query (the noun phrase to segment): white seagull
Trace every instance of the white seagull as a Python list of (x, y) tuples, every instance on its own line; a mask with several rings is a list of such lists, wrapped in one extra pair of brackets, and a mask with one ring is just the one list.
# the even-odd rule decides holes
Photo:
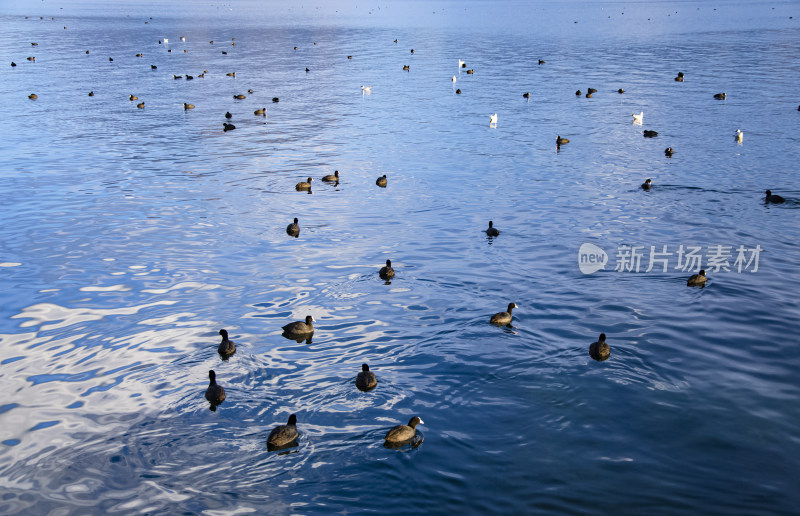
[(739, 129), (737, 129), (735, 136), (736, 141), (740, 143), (743, 141), (743, 132)]
[(451, 78), (451, 80), (454, 84), (455, 83), (457, 79), (455, 75)]
[(633, 114), (632, 112), (631, 116), (633, 117), (633, 123), (641, 125), (643, 121), (643, 112), (638, 113), (640, 114)]
[(367, 86), (361, 85), (362, 94), (371, 94), (371, 86)]
[(490, 125), (496, 125), (497, 123), (498, 116), (496, 112), (495, 114), (491, 115), (490, 116)]
[(458, 68), (460, 69), (465, 66), (465, 61), (458, 59)]

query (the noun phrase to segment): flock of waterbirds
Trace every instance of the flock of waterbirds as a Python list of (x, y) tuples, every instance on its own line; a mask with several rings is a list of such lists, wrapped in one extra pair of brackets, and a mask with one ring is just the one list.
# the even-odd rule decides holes
[[(386, 447), (396, 447), (406, 445), (418, 446), (423, 440), (416, 432), (416, 426), (423, 423), (422, 419), (415, 416), (405, 425), (397, 425), (387, 432), (384, 439)], [(291, 414), (286, 425), (279, 425), (272, 430), (267, 439), (267, 446), (271, 451), (297, 446), (298, 432), (296, 414)], [(283, 326), (283, 336), (293, 340), (309, 342), (314, 332), (314, 318), (309, 314), (304, 321), (296, 321)], [(209, 385), (204, 396), (209, 402), (212, 411), (226, 399), (225, 389), (216, 382), (216, 373), (212, 369), (209, 373)], [(589, 356), (598, 362), (610, 358), (610, 348), (606, 340), (606, 336), (603, 332), (589, 347)], [(356, 388), (367, 392), (377, 387), (377, 378), (366, 363), (355, 379)], [(225, 361), (235, 354), (236, 346), (224, 328), (218, 331), (222, 338), (216, 351)], [(519, 306), (512, 302), (508, 304), (507, 310), (493, 315), (488, 322), (495, 325), (510, 326), (513, 320), (512, 311)], [(708, 279), (703, 270), (687, 279), (687, 286), (704, 287)], [(379, 277), (388, 282), (396, 275), (389, 259), (378, 272)], [(288, 235), (299, 239), (300, 231), (299, 219), (295, 217), (285, 230)], [(766, 189), (764, 201), (769, 204), (781, 204), (787, 200)], [(294, 185), (296, 190), (311, 193), (312, 176)], [(229, 111), (224, 114), (223, 131), (227, 132), (237, 128), (230, 121), (233, 116)], [(490, 220), (485, 232), (490, 239), (497, 237), (501, 234)], [(340, 175), (337, 169), (333, 174), (322, 177), (322, 182), (339, 184)], [(474, 75), (474, 69), (468, 69), (465, 61), (458, 59), (458, 73), (465, 69), (467, 75)], [(643, 125), (644, 112), (630, 114), (634, 124)], [(571, 141), (558, 134), (555, 141), (557, 150)], [(375, 180), (378, 187), (386, 188), (388, 184), (386, 173)], [(254, 116), (267, 117), (267, 107), (261, 107), (253, 111)], [(657, 137), (659, 132), (649, 129), (643, 129), (643, 136), (649, 138)], [(489, 125), (496, 129), (498, 122), (498, 113), (489, 116)], [(738, 144), (743, 143), (743, 132), (738, 128), (733, 137)], [(372, 86), (361, 85), (361, 95), (372, 95)], [(649, 178), (640, 187), (647, 192), (654, 186)], [(187, 75), (172, 75), (173, 79), (193, 80), (195, 76)], [(723, 101), (727, 100), (727, 93), (714, 93), (714, 99)], [(169, 41), (166, 37), (157, 42), (172, 53), (172, 48), (167, 48)], [(598, 90), (594, 88), (588, 88), (585, 97), (590, 99)], [(673, 81), (685, 82), (685, 73), (679, 72)], [(669, 159), (675, 152), (672, 147), (667, 147), (664, 152)], [(188, 111), (195, 108), (194, 104), (183, 102), (183, 109)], [(248, 95), (234, 94), (234, 100), (246, 100)], [(138, 96), (132, 93), (127, 96), (130, 102), (139, 100)], [(35, 93), (29, 93), (28, 98), (35, 101), (40, 97)], [(531, 92), (524, 92), (522, 97), (530, 102)], [(26, 61), (36, 63), (36, 56), (27, 56)], [(204, 70), (196, 76), (203, 79), (209, 71)], [(454, 74), (450, 79), (454, 88), (458, 78)], [(137, 109), (145, 109), (145, 101), (136, 104)], [(225, 72), (226, 76), (236, 78), (236, 72)], [(403, 71), (410, 71), (410, 65), (403, 65)], [(576, 90), (575, 96), (583, 96), (582, 90)], [(140, 51), (134, 56), (141, 59), (144, 54)], [(149, 70), (157, 70), (157, 65), (151, 64)], [(619, 88), (616, 93), (625, 94), (624, 88)], [(278, 103), (280, 99), (273, 96), (272, 103)], [(38, 42), (31, 42), (31, 47), (38, 47)], [(546, 61), (539, 59), (537, 64), (544, 65)], [(236, 38), (232, 38), (231, 45), (236, 46)], [(87, 95), (94, 97), (96, 92), (90, 91)], [(455, 93), (461, 95), (461, 89), (455, 89)], [(253, 94), (254, 90), (248, 89), (247, 94)], [(185, 37), (181, 35), (180, 40), (185, 43)], [(17, 67), (16, 63), (12, 61), (10, 66)], [(346, 59), (351, 60), (353, 55), (348, 55)], [(113, 63), (113, 58), (109, 56), (108, 61)]]

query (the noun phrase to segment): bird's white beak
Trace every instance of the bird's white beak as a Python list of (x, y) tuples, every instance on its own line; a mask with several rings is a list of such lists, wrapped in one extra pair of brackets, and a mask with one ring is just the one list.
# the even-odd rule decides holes
[(420, 418), (419, 424), (424, 424), (424, 421)]

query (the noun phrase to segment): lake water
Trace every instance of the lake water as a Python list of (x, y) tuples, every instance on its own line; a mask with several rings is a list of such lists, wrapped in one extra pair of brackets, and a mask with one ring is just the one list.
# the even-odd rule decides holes
[[(797, 514), (800, 510), (800, 355), (797, 350), (800, 237), (800, 94), (800, 3), (724, 1), (714, 2), (609, 2), (173, 3), (4, 3), (0, 9), (1, 76), (0, 215), (0, 514), (195, 514), (380, 513)], [(422, 445), (391, 450), (382, 445), (387, 429), (420, 415)], [(266, 436), (295, 412), (301, 437), (287, 453), (267, 452)], [(685, 286), (691, 270), (678, 264), (680, 247), (698, 246), (710, 281), (703, 289)], [(609, 258), (605, 270), (583, 275), (577, 256), (583, 243), (599, 246)], [(311, 342), (284, 339), (280, 327), (310, 314), (318, 321)], [(213, 413), (203, 396), (211, 368), (228, 395)], [(366, 361), (379, 379), (375, 391), (355, 390), (355, 375)], [(226, 362), (216, 352), (219, 328), (227, 328), (239, 351)], [(587, 352), (602, 331), (607, 334), (612, 357), (597, 363)], [(489, 317), (516, 302), (512, 327), (491, 326)], [(641, 268), (623, 267), (623, 246), (641, 246)], [(651, 247), (674, 254), (648, 271)], [(389, 285), (377, 276), (387, 258), (398, 273)], [(764, 204), (766, 188), (788, 199), (783, 205)], [(715, 249), (730, 264), (727, 273), (709, 262)], [(293, 216), (300, 219), (299, 239), (284, 233)], [(318, 180), (336, 169), (342, 178), (336, 187)], [(502, 234), (492, 240), (483, 233), (491, 219)], [(311, 195), (293, 187), (313, 176)], [(228, 110), (236, 130), (221, 130)], [(748, 262), (735, 265), (740, 245)], [(557, 150), (557, 135), (571, 139)], [(374, 184), (385, 173), (388, 187)]]

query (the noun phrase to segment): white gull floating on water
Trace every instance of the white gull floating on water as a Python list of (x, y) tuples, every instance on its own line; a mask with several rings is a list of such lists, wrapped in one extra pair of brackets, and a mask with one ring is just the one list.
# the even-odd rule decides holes
[(736, 141), (740, 143), (743, 141), (743, 132), (739, 129), (737, 129), (735, 136)]
[(498, 116), (496, 112), (495, 114), (491, 115), (490, 116), (490, 125), (496, 125), (497, 123)]
[(371, 86), (367, 86), (361, 85), (362, 94), (371, 94)]
[(642, 124), (643, 120), (643, 112), (638, 113), (640, 114), (633, 114), (632, 112), (631, 116), (633, 117), (633, 123), (636, 124)]

